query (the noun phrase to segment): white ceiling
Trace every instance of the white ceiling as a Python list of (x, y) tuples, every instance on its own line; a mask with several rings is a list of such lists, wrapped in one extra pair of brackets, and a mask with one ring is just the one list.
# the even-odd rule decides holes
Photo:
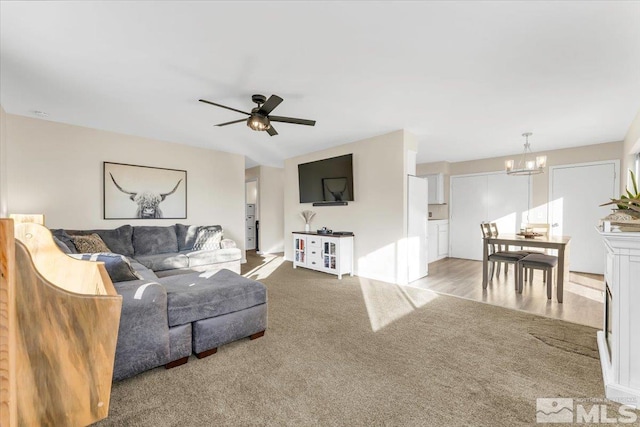
[[(403, 128), (415, 134), (420, 142), (418, 162), (458, 161), (519, 153), (522, 147), (521, 132), (531, 131), (534, 151), (622, 140), (640, 105), (640, 1), (631, 2), (183, 2), (0, 2), (0, 102), (8, 113), (33, 116), (32, 110), (49, 112), (49, 120), (244, 154), (248, 164), (283, 165), (283, 159)], [(241, 118), (239, 114), (197, 102), (199, 97), (249, 111), (252, 93), (277, 94), (286, 99), (273, 114), (318, 120), (315, 128), (277, 123), (278, 137), (252, 131), (242, 123), (218, 129), (214, 124)]]

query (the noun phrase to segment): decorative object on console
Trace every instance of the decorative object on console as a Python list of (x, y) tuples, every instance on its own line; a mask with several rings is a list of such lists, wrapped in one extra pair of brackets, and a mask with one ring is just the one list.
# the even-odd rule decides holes
[(316, 214), (315, 212), (309, 210), (305, 210), (300, 213), (301, 217), (305, 220), (305, 231), (308, 232), (310, 231), (310, 227), (311, 221)]
[(103, 177), (104, 219), (183, 219), (187, 217), (187, 174), (186, 170), (180, 170), (104, 162)]
[(627, 187), (626, 194), (622, 194), (619, 199), (613, 199), (609, 202), (605, 203), (599, 206), (605, 206), (614, 204), (617, 205), (619, 211), (623, 211), (622, 213), (628, 214), (629, 216), (640, 219), (640, 193), (638, 190), (638, 183), (635, 175), (633, 171), (629, 170), (633, 192), (631, 192)]
[(533, 156), (528, 139), (532, 134), (531, 132), (526, 132), (521, 135), (526, 138), (526, 142), (524, 144), (524, 151), (516, 167), (513, 159), (507, 160), (505, 162), (505, 169), (507, 174), (512, 175), (531, 175), (543, 173), (546, 166), (547, 159), (546, 156), (538, 156), (533, 159)]
[(322, 227), (322, 229), (317, 230), (317, 234), (331, 234), (334, 232), (330, 229), (325, 228), (327, 227)]

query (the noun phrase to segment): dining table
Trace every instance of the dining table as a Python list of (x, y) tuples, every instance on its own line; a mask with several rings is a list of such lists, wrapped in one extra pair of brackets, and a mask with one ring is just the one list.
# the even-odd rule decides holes
[(526, 237), (516, 234), (500, 234), (497, 236), (483, 238), (483, 280), (482, 285), (485, 290), (488, 285), (488, 261), (490, 245), (500, 245), (513, 246), (519, 248), (537, 248), (558, 250), (558, 260), (556, 276), (557, 299), (559, 303), (563, 303), (563, 292), (564, 282), (569, 280), (569, 252), (571, 236), (544, 236)]

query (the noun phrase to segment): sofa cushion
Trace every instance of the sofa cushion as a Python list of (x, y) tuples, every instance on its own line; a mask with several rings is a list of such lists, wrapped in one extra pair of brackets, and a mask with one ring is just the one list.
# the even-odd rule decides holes
[(135, 272), (145, 280), (156, 281), (158, 277), (152, 270), (141, 264), (135, 260), (129, 259), (130, 263)]
[(227, 249), (208, 250), (196, 251), (186, 251), (180, 252), (185, 254), (189, 260), (189, 267), (194, 267), (230, 261), (240, 260), (242, 257), (240, 249), (236, 248), (231, 248)]
[(175, 224), (178, 243), (178, 251), (192, 250), (194, 245), (196, 241), (199, 226), (191, 225)]
[(225, 269), (223, 269), (211, 276), (205, 273), (195, 273), (165, 277), (160, 280), (167, 292), (168, 318), (170, 328), (171, 327), (242, 310), (265, 303), (267, 299), (266, 287), (261, 283), (244, 277)]
[[(121, 254), (130, 257), (134, 255), (134, 251), (132, 241), (133, 227), (130, 225), (125, 225), (114, 229), (79, 230), (65, 230), (70, 235), (83, 235), (98, 234), (109, 248), (111, 252)], [(67, 243), (62, 239), (63, 242)]]
[(74, 245), (70, 235), (64, 230), (62, 229), (53, 229), (49, 231), (51, 231), (52, 235), (67, 246), (70, 253), (78, 253), (77, 250)]
[(72, 236), (72, 241), (79, 253), (108, 253), (112, 252), (108, 246), (104, 242), (99, 235), (95, 234), (89, 234), (91, 235), (79, 236)]
[(204, 226), (199, 228), (195, 242), (193, 248), (194, 251), (207, 250), (214, 250), (220, 248), (220, 242), (223, 236), (222, 227), (218, 225), (214, 225), (212, 226)]
[(143, 277), (136, 272), (126, 257), (122, 255), (113, 253), (80, 253), (78, 254), (69, 254), (74, 258), (83, 260), (103, 262), (112, 282), (120, 282), (143, 279)]
[(186, 255), (178, 253), (167, 254), (166, 252), (162, 254), (157, 254), (136, 256), (136, 260), (141, 264), (154, 271), (161, 271), (175, 269), (186, 268), (190, 265)]
[[(135, 226), (133, 233), (133, 240), (134, 254), (137, 259), (139, 255), (164, 254), (178, 252), (178, 243), (175, 226), (162, 227), (158, 226)], [(148, 267), (154, 270), (154, 268)]]

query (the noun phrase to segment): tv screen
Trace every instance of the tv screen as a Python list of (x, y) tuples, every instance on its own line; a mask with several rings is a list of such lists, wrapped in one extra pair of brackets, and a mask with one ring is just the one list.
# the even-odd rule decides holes
[(353, 186), (352, 154), (342, 156), (335, 157), (298, 165), (300, 203), (331, 202), (354, 201)]

